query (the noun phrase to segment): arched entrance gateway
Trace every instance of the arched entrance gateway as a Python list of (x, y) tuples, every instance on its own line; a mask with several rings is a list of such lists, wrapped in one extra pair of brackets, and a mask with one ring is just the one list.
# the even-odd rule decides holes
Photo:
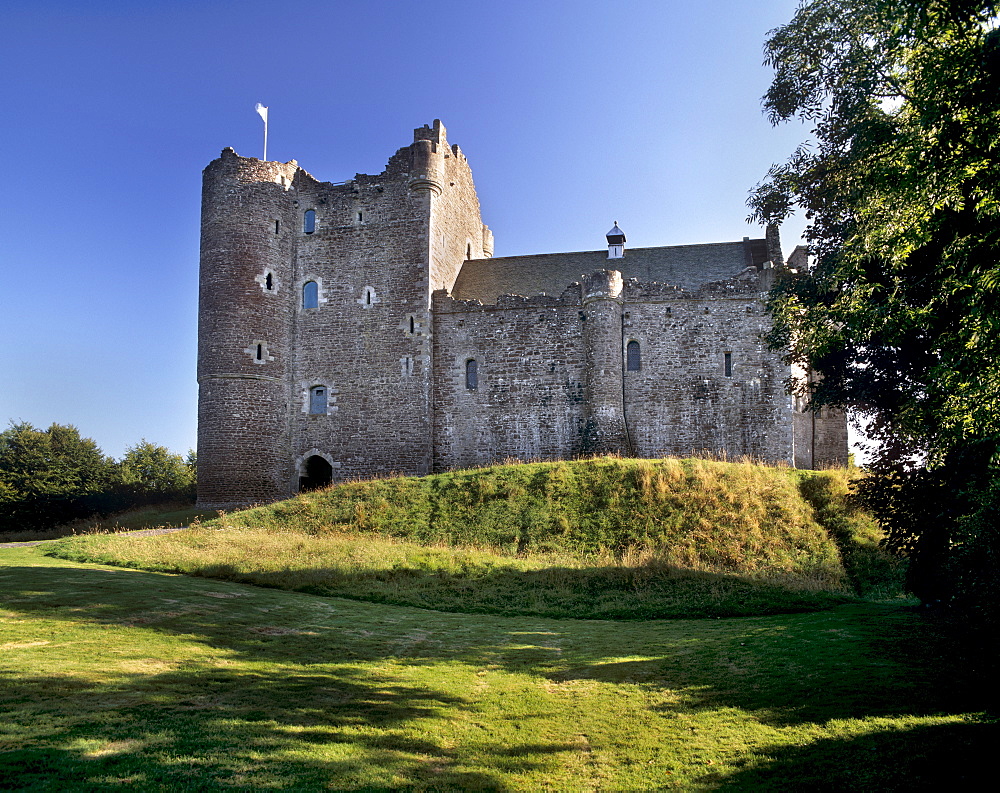
[(299, 491), (304, 492), (328, 486), (332, 481), (332, 465), (325, 459), (317, 454), (307, 458), (303, 463), (299, 480)]

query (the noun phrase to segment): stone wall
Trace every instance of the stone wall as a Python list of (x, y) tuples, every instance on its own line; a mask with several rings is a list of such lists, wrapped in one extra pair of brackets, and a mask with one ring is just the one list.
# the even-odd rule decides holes
[[(580, 313), (579, 286), (560, 297), (506, 298), (493, 305), (453, 300), (443, 290), (434, 294), (435, 399), (434, 426), (434, 470), (486, 465), (506, 459), (558, 459), (580, 453), (584, 421), (583, 384), (585, 358)], [(478, 380), (474, 389), (466, 387), (467, 363), (475, 360)]]
[[(623, 282), (617, 272), (599, 271), (578, 284), (571, 284), (560, 297), (500, 297), (494, 306), (452, 299), (442, 291), (434, 295), (435, 389), (435, 470), (479, 466), (505, 459), (557, 459), (585, 454), (614, 452), (649, 457), (677, 454), (706, 453), (788, 463), (792, 461), (791, 399), (783, 392), (788, 370), (760, 339), (768, 324), (756, 275), (710, 285), (695, 293), (666, 285)], [(640, 369), (627, 370), (628, 342), (639, 343)], [(478, 388), (466, 387), (467, 361), (477, 361)]]
[[(345, 184), (329, 184), (302, 177), (297, 182), (298, 212), (316, 211), (316, 229), (309, 235), (298, 227), (294, 268), (296, 301), (291, 423), (292, 431), (291, 478), (297, 481), (307, 458), (317, 453), (333, 465), (334, 479), (370, 476), (391, 471), (419, 474), (430, 471), (429, 411), (430, 387), (427, 290), (429, 192), (411, 187), (408, 151), (404, 149), (394, 158), (394, 167), (375, 177), (360, 175)], [(330, 390), (326, 414), (310, 414), (309, 390), (321, 384)], [(320, 285), (318, 308), (303, 307), (302, 286), (311, 280)]]
[[(631, 251), (610, 262), (602, 251), (491, 260), (493, 239), (482, 219), (468, 161), (438, 121), (414, 131), (414, 141), (391, 157), (384, 172), (339, 183), (320, 182), (298, 166), (240, 157), (229, 148), (204, 173), (199, 328), (199, 502), (206, 506), (233, 506), (280, 499), (296, 492), (321, 458), (334, 481), (394, 473), (417, 474), (513, 459), (555, 459), (599, 452), (653, 456), (707, 452), (813, 466), (846, 459), (846, 431), (842, 413), (795, 414), (794, 450), (792, 406), (783, 389), (789, 370), (760, 340), (769, 323), (761, 301), (782, 253), (775, 229), (765, 239)], [(326, 409), (315, 412), (310, 389), (324, 388)], [(639, 369), (628, 369), (629, 342), (638, 344)], [(307, 306), (303, 299), (305, 285), (315, 284), (316, 306)], [(502, 288), (529, 292), (528, 297), (497, 293)], [(470, 360), (475, 362), (475, 381), (467, 380)]]
[(783, 390), (788, 371), (776, 354), (768, 351), (760, 336), (769, 326), (755, 274), (747, 278), (714, 284), (694, 292), (665, 289), (661, 286), (626, 281), (623, 344), (623, 357), (630, 339), (640, 343), (641, 370), (625, 372), (625, 401), (632, 454), (643, 457), (697, 454), (725, 455), (732, 459), (746, 455), (758, 460), (791, 463), (791, 400)]

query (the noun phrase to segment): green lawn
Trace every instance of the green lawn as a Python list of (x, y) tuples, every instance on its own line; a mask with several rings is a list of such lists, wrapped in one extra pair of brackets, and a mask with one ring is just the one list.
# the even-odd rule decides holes
[(663, 564), (654, 556), (637, 554), (615, 557), (609, 554), (540, 553), (513, 555), (489, 548), (427, 546), (378, 534), (341, 531), (310, 534), (291, 528), (221, 527), (213, 523), (162, 535), (97, 534), (78, 536), (50, 544), (46, 553), (77, 561), (193, 575), (337, 597), (454, 612), (519, 616), (619, 620), (748, 616), (811, 611), (859, 600), (841, 589), (822, 590), (819, 583), (776, 574), (762, 579), (687, 569)]
[(455, 614), (268, 589), (229, 582), (52, 559), (34, 548), (0, 550), (0, 788), (44, 790), (140, 788), (144, 790), (211, 789), (554, 789), (911, 790), (974, 787), (991, 762), (998, 729), (984, 717), (974, 678), (937, 624), (902, 606), (858, 602), (812, 613), (741, 618), (618, 622)]

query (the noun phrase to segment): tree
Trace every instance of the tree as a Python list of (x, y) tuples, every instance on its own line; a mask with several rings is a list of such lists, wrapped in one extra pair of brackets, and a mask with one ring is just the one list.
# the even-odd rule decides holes
[(87, 498), (106, 491), (114, 479), (114, 462), (104, 455), (93, 440), (81, 437), (76, 427), (53, 423), (47, 430), (38, 430), (29, 423), (20, 422), (0, 434), (0, 531), (14, 531), (39, 528), (70, 520), (97, 511)]
[(190, 462), (193, 458), (193, 452), (189, 452), (188, 460), (171, 452), (164, 447), (153, 444), (144, 439), (128, 449), (119, 464), (119, 474), (122, 484), (136, 494), (143, 496), (174, 497), (183, 497), (193, 491), (194, 483), (194, 470)]
[(862, 493), (879, 512), (893, 546), (911, 555), (911, 583), (921, 596), (963, 601), (1000, 598), (994, 563), (1000, 554), (996, 528), (1000, 488), (1000, 310), (1000, 165), (1000, 32), (996, 28), (999, 3), (976, 0), (806, 0), (788, 24), (771, 32), (764, 51), (776, 74), (763, 102), (773, 124), (797, 117), (813, 124), (814, 143), (802, 145), (785, 164), (774, 166), (750, 198), (752, 220), (781, 223), (796, 207), (806, 210), (807, 240), (815, 263), (808, 272), (787, 275), (773, 291), (770, 305), (776, 320), (770, 343), (785, 349), (791, 362), (808, 365), (821, 376), (808, 386), (813, 407), (825, 404), (853, 409), (875, 442), (873, 472)]

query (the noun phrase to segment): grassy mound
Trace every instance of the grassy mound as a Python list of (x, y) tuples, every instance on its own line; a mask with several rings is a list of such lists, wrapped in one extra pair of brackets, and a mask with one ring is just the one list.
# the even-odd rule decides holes
[(50, 551), (66, 558), (185, 573), (377, 602), (461, 612), (610, 619), (751, 615), (803, 611), (835, 605), (855, 594), (888, 596), (898, 592), (895, 563), (877, 549), (878, 529), (867, 516), (849, 506), (845, 471), (814, 472), (700, 460), (604, 460), (508, 465), (415, 478), (401, 477), (346, 484), (272, 505), (227, 515), (186, 532), (144, 539), (99, 535), (64, 541)]
[(862, 541), (877, 529), (869, 518), (846, 505), (847, 474), (844, 470), (819, 472), (695, 459), (640, 460), (600, 458), (580, 461), (507, 465), (421, 477), (400, 477), (351, 483), (228, 516), (224, 525), (261, 528), (291, 528), (317, 535), (338, 526), (431, 544), (486, 547), (508, 554), (558, 552), (579, 555), (610, 554), (618, 559), (637, 551), (653, 555), (660, 563), (692, 570), (794, 579), (824, 588), (842, 588), (849, 578), (827, 524), (836, 525), (839, 538), (847, 542)]

